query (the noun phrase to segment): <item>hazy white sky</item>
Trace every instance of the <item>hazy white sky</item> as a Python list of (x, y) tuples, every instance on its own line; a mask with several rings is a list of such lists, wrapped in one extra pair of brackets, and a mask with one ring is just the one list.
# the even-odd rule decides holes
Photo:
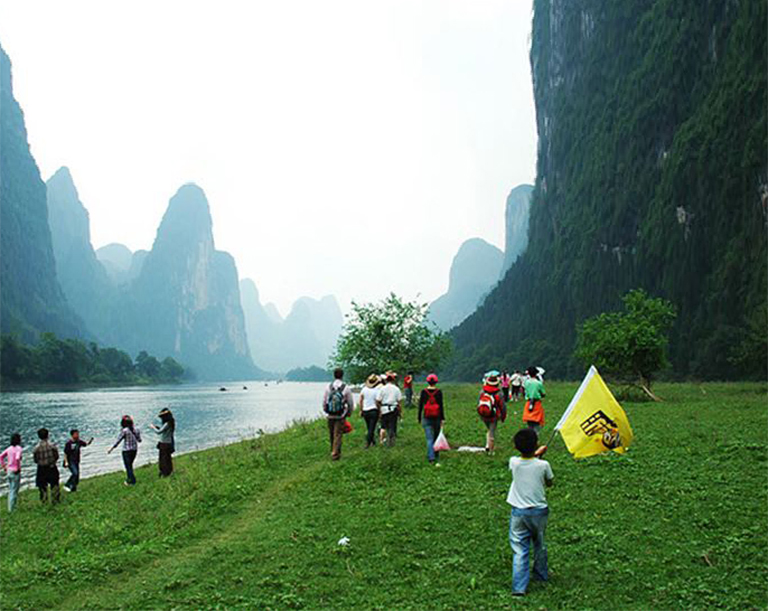
[(61, 165), (68, 165), (90, 216), (94, 247), (120, 241), (133, 250), (150, 248), (167, 202), (180, 185), (193, 180), (205, 190), (211, 207), (217, 248), (233, 253), (241, 277), (253, 277), (265, 301), (274, 301), (284, 315), (297, 296), (335, 294), (345, 310), (350, 300), (378, 299), (392, 290), (408, 298), (434, 299), (446, 289), (451, 259), (463, 241), (477, 235), (503, 248), (504, 199), (511, 188), (535, 177), (536, 131), (528, 55), (532, 0), (291, 0), (255, 2), (227, 1), (0, 1), (0, 41), (12, 59), (15, 95), (24, 109), (31, 147), (45, 180)]

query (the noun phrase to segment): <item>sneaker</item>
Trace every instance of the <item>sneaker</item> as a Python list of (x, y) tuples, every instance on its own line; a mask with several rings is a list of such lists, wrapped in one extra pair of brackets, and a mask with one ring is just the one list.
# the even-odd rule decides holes
[(126, 481), (123, 482), (124, 486), (129, 486), (132, 484), (130, 484)]
[(436, 463), (435, 461), (434, 466), (439, 468), (440, 466), (441, 468), (441, 463), (437, 462)]
[(523, 597), (525, 596), (525, 592), (523, 592), (513, 591), (512, 594), (513, 597)]
[(68, 493), (73, 491), (67, 486), (65, 485), (62, 487), (64, 491)]

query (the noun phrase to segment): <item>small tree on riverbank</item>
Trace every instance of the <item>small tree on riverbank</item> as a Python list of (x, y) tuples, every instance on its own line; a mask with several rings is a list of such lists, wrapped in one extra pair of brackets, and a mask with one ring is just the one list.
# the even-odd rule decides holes
[(623, 296), (624, 312), (607, 312), (586, 320), (578, 329), (578, 338), (575, 356), (587, 366), (594, 365), (602, 372), (618, 381), (638, 386), (651, 398), (658, 400), (651, 390), (652, 381), (656, 373), (667, 365), (666, 350), (668, 343), (668, 333), (676, 316), (675, 308), (670, 302), (663, 299), (650, 297), (644, 290), (636, 289)]
[(450, 353), (452, 345), (449, 337), (426, 319), (428, 304), (404, 301), (393, 293), (381, 302), (365, 304), (353, 303), (330, 363), (331, 367), (343, 367), (352, 382), (360, 382), (371, 373), (381, 373), (391, 369), (400, 372), (424, 372), (438, 369)]

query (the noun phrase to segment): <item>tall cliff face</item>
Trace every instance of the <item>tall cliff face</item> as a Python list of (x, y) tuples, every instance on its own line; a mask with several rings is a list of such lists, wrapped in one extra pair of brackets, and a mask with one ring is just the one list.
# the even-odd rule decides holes
[(528, 235), (531, 197), (534, 189), (533, 185), (523, 184), (513, 188), (506, 200), (505, 219), (505, 231), (506, 229), (504, 260), (502, 271), (502, 276), (527, 249), (529, 239)]
[(531, 54), (539, 140), (537, 179), (532, 201), (529, 234), (532, 247), (521, 256), (483, 306), (454, 333), (458, 351), (450, 369), (457, 378), (476, 375), (469, 367), (481, 356), (509, 366), (541, 363), (554, 375), (578, 375), (582, 368), (572, 360), (576, 324), (591, 315), (620, 306), (619, 297), (628, 289), (640, 287), (671, 300), (679, 310), (669, 354), (676, 374), (713, 378), (742, 375), (728, 357), (744, 338), (749, 322), (764, 315), (766, 304), (766, 221), (768, 217), (768, 177), (766, 173), (766, 4), (760, 0), (683, 3), (672, 0), (618, 0), (608, 3), (597, 0), (535, 0)]
[(114, 288), (104, 268), (97, 258), (91, 244), (89, 216), (79, 197), (70, 172), (67, 167), (62, 167), (46, 182), (49, 225), (51, 232), (57, 275), (65, 296), (77, 315), (84, 321), (87, 328), (103, 343), (114, 342), (111, 314), (114, 307)]
[(39, 170), (30, 152), (23, 113), (13, 94), (10, 59), (0, 47), (0, 286), (0, 322), (3, 333), (17, 333), (24, 341), (33, 341), (39, 332), (51, 331), (65, 337), (78, 337), (86, 334), (83, 324), (69, 307), (57, 279), (46, 201), (46, 187), (40, 176)]
[(288, 316), (283, 321), (273, 304), (262, 305), (256, 284), (248, 278), (241, 281), (241, 296), (251, 354), (257, 366), (268, 371), (282, 373), (301, 367), (317, 366), (324, 369), (341, 331), (343, 317), (337, 301), (333, 296), (327, 296), (318, 301), (304, 296), (295, 302)]
[(147, 254), (138, 276), (126, 291), (129, 324), (123, 326), (123, 342), (135, 351), (143, 349), (155, 354), (169, 354), (193, 370), (198, 377), (209, 379), (232, 379), (249, 377), (257, 374), (249, 354), (235, 263), (231, 255), (215, 250), (209, 206), (204, 193), (197, 185), (188, 184), (181, 187), (171, 199), (158, 231), (152, 250)]
[(504, 261), (504, 253), (494, 246), (479, 238), (474, 238), (463, 242), (451, 265), (448, 291), (431, 304), (429, 310), (429, 318), (441, 329), (448, 330), (456, 326), (474, 312), (483, 298), (498, 281)]

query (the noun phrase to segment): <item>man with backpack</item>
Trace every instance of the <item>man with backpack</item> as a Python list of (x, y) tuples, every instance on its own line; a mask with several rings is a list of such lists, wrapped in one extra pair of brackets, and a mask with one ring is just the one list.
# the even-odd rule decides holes
[(432, 373), (426, 377), (428, 387), (422, 390), (420, 395), (418, 411), (418, 419), (424, 429), (427, 443), (427, 457), (430, 464), (440, 465), (439, 460), (439, 452), (434, 451), (434, 444), (439, 434), (445, 419), (444, 412), (444, 408), (443, 395), (441, 390), (437, 388), (438, 378), (436, 374)]
[(500, 377), (498, 371), (494, 371), (487, 372), (484, 377), (483, 386), (479, 397), (477, 411), (487, 430), (485, 451), (490, 454), (493, 453), (495, 446), (495, 432), (499, 421), (503, 422), (506, 418), (506, 408), (503, 396), (500, 387)]
[(327, 417), (331, 450), (331, 460), (340, 460), (345, 419), (354, 411), (354, 401), (351, 389), (343, 382), (344, 370), (337, 368), (334, 372), (334, 380), (326, 389), (323, 399), (323, 410)]

